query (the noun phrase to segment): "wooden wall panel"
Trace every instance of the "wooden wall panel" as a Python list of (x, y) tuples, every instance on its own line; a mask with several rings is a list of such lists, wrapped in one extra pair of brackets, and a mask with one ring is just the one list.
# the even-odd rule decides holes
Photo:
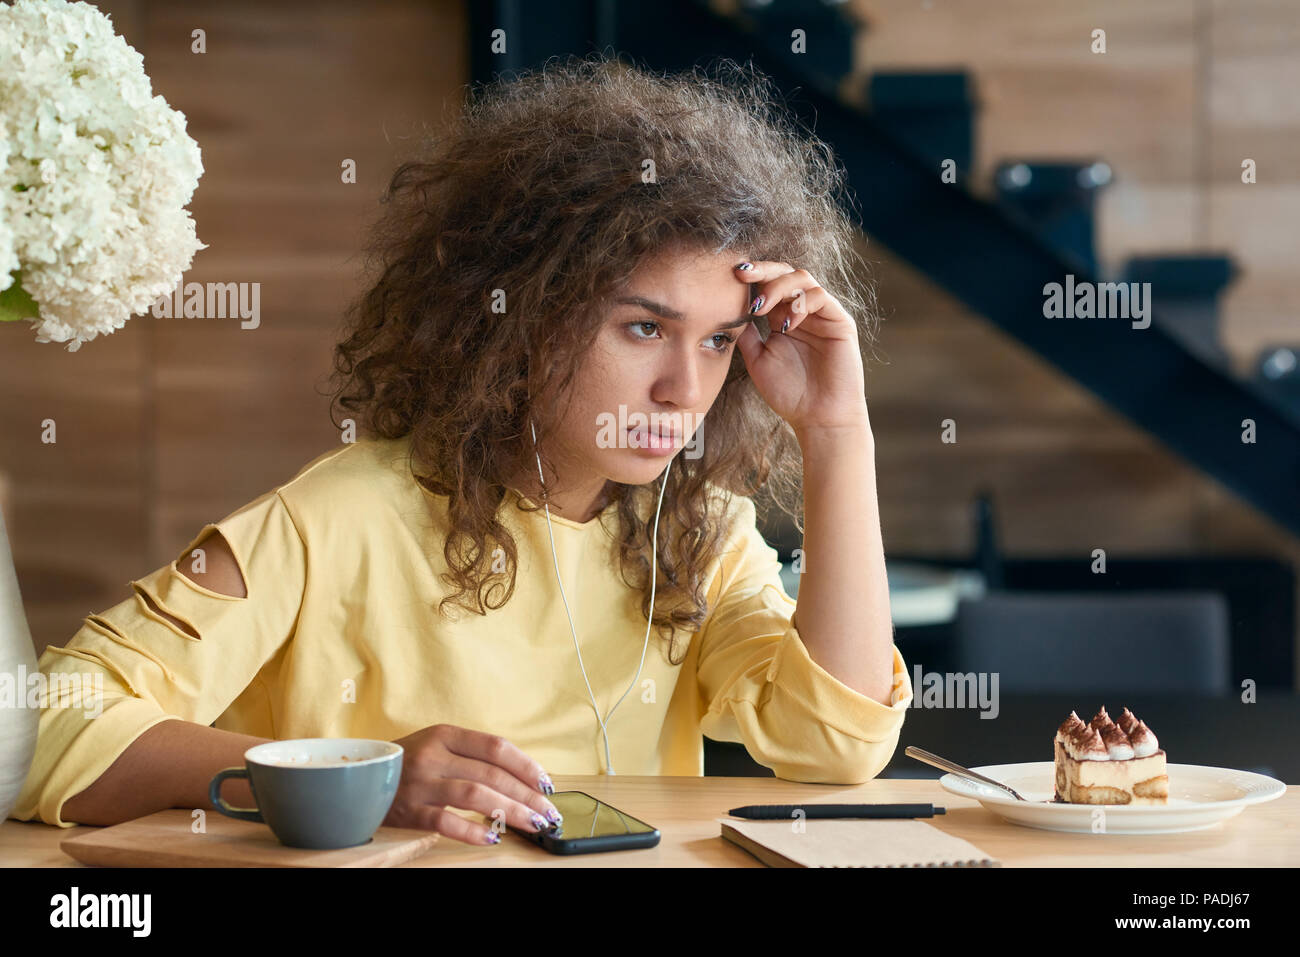
[[(261, 326), (243, 330), (238, 321), (167, 319), (158, 322), (158, 475), (160, 503), (152, 546), (159, 561), (167, 560), (200, 528), (291, 477), (309, 460), (339, 442), (323, 393), (343, 310), (362, 287), (360, 248), (364, 227), (379, 210), (377, 201), (399, 158), (417, 146), (423, 120), (432, 123), (458, 104), (467, 69), (462, 4), (407, 1), (370, 4), (210, 5), (205, 15), (161, 4), (151, 18), (147, 42), (159, 51), (159, 71), (179, 76), (203, 68), (203, 81), (179, 85), (177, 105), (211, 131), (211, 165), (195, 204), (195, 216), (218, 241), (197, 256), (191, 278), (202, 282), (261, 282)], [(175, 40), (211, 17), (207, 55), (197, 59)], [(357, 183), (341, 182), (343, 159), (357, 162)]]
[[(0, 325), (0, 465), (9, 483), (6, 523), (34, 641), (41, 650), (51, 639), (71, 635), (79, 617), (120, 601), (121, 588), (147, 568), (151, 478), (147, 459), (152, 392), (148, 329), (133, 321), (110, 336), (101, 336), (69, 354), (62, 345), (37, 343), (29, 323)], [(50, 445), (42, 441), (43, 421), (53, 420), (56, 441)]]
[[(187, 116), (187, 131), (201, 144), (204, 172), (190, 207), (203, 243), (184, 281), (261, 283), (260, 327), (241, 330), (238, 319), (133, 317), (126, 327), (71, 354), (54, 345), (36, 344), (28, 326), (0, 328), (0, 469), (9, 477), (7, 517), (37, 651), (71, 636), (81, 617), (129, 597), (128, 582), (171, 560), (206, 522), (215, 521), (288, 478), (339, 439), (329, 420), (325, 383), (343, 309), (362, 287), (361, 231), (379, 210), (378, 199), (397, 161), (417, 146), (424, 126), (459, 108), (467, 75), (463, 5), (458, 0), (312, 3), (199, 2), (180, 5), (151, 0), (114, 0), (96, 4), (113, 18), (116, 30), (143, 55), (154, 91)], [(40, 445), (39, 421), (47, 416), (58, 421), (58, 445)], [(357, 184), (341, 183), (342, 159), (357, 160)], [(206, 30), (207, 53), (191, 53), (191, 30)]]
[(1126, 178), (1127, 172), (1120, 170), (1112, 184), (1097, 196), (1095, 237), (1098, 250), (1106, 250), (1102, 262), (1111, 270), (1119, 270), (1129, 256), (1166, 254), (1171, 251), (1188, 250), (1196, 246), (1194, 239), (1203, 220), (1204, 210), (1194, 191), (1184, 184), (1163, 185), (1137, 182)]
[[(975, 191), (988, 196), (992, 169), (1005, 158), (1102, 158), (1112, 166), (1116, 179), (1099, 195), (1097, 253), (1104, 266), (1117, 270), (1130, 254), (1224, 249), (1238, 259), (1242, 272), (1223, 308), (1223, 342), (1237, 371), (1250, 369), (1262, 344), (1287, 336), (1300, 341), (1295, 309), (1268, 309), (1280, 282), (1300, 290), (1287, 256), (1300, 242), (1291, 187), (1300, 175), (1300, 103), (1292, 93), (1300, 83), (1300, 43), (1295, 6), (1285, 0), (1208, 0), (1134, 4), (1119, 0), (1099, 0), (1047, 7), (1033, 0), (1009, 0), (993, 5), (972, 0), (852, 0), (850, 7), (869, 22), (857, 46), (859, 75), (886, 69), (966, 69), (974, 76), (977, 101)], [(1260, 165), (1260, 181), (1251, 187), (1240, 184), (1240, 161), (1249, 155)], [(1107, 54), (1091, 54), (1086, 40), (1096, 26), (1107, 30)]]
[[(1300, 79), (1300, 10), (1285, 0), (1212, 0), (1208, 26), (1207, 127), (1210, 141), (1208, 162), (1212, 178), (1208, 191), (1209, 226), (1212, 244), (1233, 250), (1245, 272), (1224, 302), (1224, 338), (1233, 352), (1234, 365), (1243, 372), (1254, 366), (1260, 348), (1286, 343), (1300, 344), (1300, 278), (1295, 265), (1295, 250), (1300, 247), (1300, 106), (1295, 95)], [(1248, 157), (1256, 161), (1258, 182), (1241, 184), (1241, 161)]]
[(1196, 173), (1195, 78), (1191, 63), (1160, 71), (1123, 66), (1109, 54), (1096, 56), (1096, 64), (1031, 65), (988, 63), (977, 69), (979, 109), (975, 175), (981, 184), (989, 183), (997, 164), (1008, 159), (1035, 158), (1107, 161), (1116, 174), (1129, 182), (1190, 185)]
[(1101, 56), (1090, 52), (1090, 34), (1094, 28), (1104, 28), (1108, 35), (1108, 54), (1126, 67), (1157, 72), (1186, 61), (1186, 46), (1193, 28), (1194, 5), (1183, 0), (1148, 0), (1140, 5), (1123, 0), (1086, 0), (1082, 2), (1045, 4), (1040, 0), (875, 0), (848, 0), (848, 8), (869, 22), (869, 32), (862, 40), (868, 55), (863, 66), (870, 71), (885, 64), (926, 68), (938, 64), (966, 63), (983, 58), (1008, 63), (1054, 68), (1097, 63)]

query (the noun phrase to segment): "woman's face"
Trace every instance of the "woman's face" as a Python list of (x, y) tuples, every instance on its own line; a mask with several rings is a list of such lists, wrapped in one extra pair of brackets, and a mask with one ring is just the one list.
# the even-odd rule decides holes
[(550, 451), (560, 473), (561, 485), (577, 500), (566, 505), (593, 504), (607, 481), (639, 486), (656, 480), (674, 455), (699, 456), (705, 436), (702, 421), (724, 384), (738, 335), (748, 321), (749, 286), (735, 278), (734, 266), (744, 258), (736, 253), (708, 254), (671, 253), (644, 265), (617, 297), (580, 367), (555, 445)]

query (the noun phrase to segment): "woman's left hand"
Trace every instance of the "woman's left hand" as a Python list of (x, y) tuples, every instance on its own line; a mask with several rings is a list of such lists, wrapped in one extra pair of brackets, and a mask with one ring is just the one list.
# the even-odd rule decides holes
[(765, 343), (753, 323), (744, 327), (737, 343), (757, 391), (778, 415), (798, 433), (868, 424), (864, 377), (856, 324), (844, 308), (806, 271), (782, 262), (757, 261), (751, 270), (732, 270), (737, 281), (755, 284), (763, 300), (753, 314), (767, 316), (771, 333)]

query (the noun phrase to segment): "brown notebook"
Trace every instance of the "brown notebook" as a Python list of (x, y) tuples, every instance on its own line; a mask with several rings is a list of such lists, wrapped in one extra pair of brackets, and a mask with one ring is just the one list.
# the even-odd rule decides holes
[(801, 821), (799, 830), (788, 820), (768, 821), (718, 817), (722, 837), (740, 846), (768, 865), (775, 867), (999, 867), (1002, 863), (970, 843), (919, 820), (897, 819), (816, 819)]

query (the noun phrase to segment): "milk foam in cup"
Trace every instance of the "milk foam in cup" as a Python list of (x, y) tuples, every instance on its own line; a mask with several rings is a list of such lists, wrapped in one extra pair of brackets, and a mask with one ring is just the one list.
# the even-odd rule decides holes
[[(211, 803), (222, 815), (266, 824), (283, 845), (296, 848), (331, 849), (368, 844), (389, 811), (399, 784), (404, 749), (394, 742), (355, 738), (309, 738), (267, 742), (245, 751), (245, 767), (223, 768), (211, 781), (209, 793)], [(253, 808), (233, 808), (220, 795), (221, 784), (228, 778), (247, 777), (257, 806)]]

